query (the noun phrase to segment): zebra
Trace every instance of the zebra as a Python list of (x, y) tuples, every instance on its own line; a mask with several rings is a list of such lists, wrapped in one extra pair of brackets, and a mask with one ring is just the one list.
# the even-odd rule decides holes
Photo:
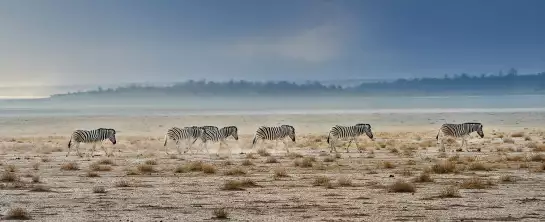
[(207, 147), (207, 142), (210, 141), (215, 142), (219, 141), (220, 143), (220, 147), (218, 150), (218, 152), (221, 148), (223, 143), (224, 144), (228, 147), (229, 155), (231, 155), (231, 151), (228, 145), (224, 140), (230, 136), (231, 136), (236, 140), (238, 141), (238, 128), (235, 126), (227, 126), (220, 129), (217, 128), (219, 127), (213, 126), (205, 126), (201, 127), (203, 129), (203, 133), (200, 138), (202, 142), (201, 147), (201, 151), (203, 145), (209, 155), (209, 151)]
[(357, 148), (357, 142), (355, 138), (365, 133), (371, 140), (375, 141), (371, 128), (371, 124), (366, 124), (360, 123), (352, 126), (344, 126), (336, 125), (332, 127), (330, 131), (327, 139), (327, 143), (330, 144), (330, 152), (331, 154), (334, 150), (337, 154), (337, 151), (335, 145), (338, 139), (345, 138), (350, 138), (349, 144), (346, 148), (346, 152), (349, 153), (349, 147), (354, 140)]
[(203, 129), (199, 127), (195, 126), (190, 126), (192, 127), (186, 127), (182, 128), (174, 127), (170, 128), (165, 135), (164, 140), (165, 153), (168, 155), (167, 146), (167, 142), (169, 138), (172, 140), (176, 141), (176, 147), (178, 151), (179, 154), (181, 154), (180, 147), (180, 143), (179, 145), (180, 140), (188, 140), (188, 145), (187, 150), (183, 152), (185, 153), (189, 150), (190, 150), (192, 143), (189, 143), (191, 138), (192, 139), (196, 139), (195, 140), (200, 137), (203, 133)]
[[(79, 147), (80, 143), (93, 143), (91, 154), (91, 158), (96, 147), (96, 144), (104, 140), (109, 139), (115, 146), (116, 142), (116, 130), (109, 128), (99, 128), (94, 130), (75, 130), (72, 134), (70, 140), (68, 144), (68, 151), (65, 157), (69, 157), (70, 149), (72, 147), (72, 143), (75, 143), (75, 146), (78, 156), (83, 157), (79, 151)], [(109, 155), (104, 147), (102, 147), (107, 156), (111, 156)]]
[[(440, 144), (440, 150), (444, 152), (445, 148), (443, 142), (444, 136), (457, 138), (462, 137), (462, 144), (459, 149), (462, 149), (465, 144), (467, 152), (467, 142), (466, 138), (473, 132), (477, 132), (478, 135), (482, 138), (484, 138), (483, 127), (482, 123), (474, 122), (467, 122), (460, 124), (451, 124), (447, 123), (442, 125), (439, 130), (437, 136), (436, 135), (437, 144)], [(439, 134), (443, 134), (440, 143), (439, 140)]]
[(282, 140), (286, 150), (289, 154), (289, 150), (285, 140), (283, 140), (286, 137), (289, 137), (295, 144), (296, 140), (296, 136), (294, 127), (290, 125), (282, 125), (280, 126), (272, 127), (262, 126), (257, 129), (255, 136), (252, 143), (252, 149), (253, 149), (256, 143), (260, 140), (264, 141), (265, 140), (274, 140), (276, 141), (275, 148), (275, 150), (278, 145), (278, 140)]

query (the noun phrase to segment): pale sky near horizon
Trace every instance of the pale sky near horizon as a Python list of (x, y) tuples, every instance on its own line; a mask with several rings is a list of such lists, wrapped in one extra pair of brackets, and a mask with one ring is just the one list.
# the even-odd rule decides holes
[(34, 1), (0, 0), (0, 86), (77, 84), (86, 83), (99, 84), (137, 82), (176, 82), (191, 79), (225, 80), (232, 79), (263, 80), (320, 80), (357, 78), (362, 79), (437, 76), (466, 72), (472, 74), (493, 73), (515, 67), (522, 73), (545, 72), (545, 1), (539, 0), (406, 0), (277, 0), (273, 1), (237, 0), (222, 1), (216, 0), (89, 0), (85, 1), (55, 0)]

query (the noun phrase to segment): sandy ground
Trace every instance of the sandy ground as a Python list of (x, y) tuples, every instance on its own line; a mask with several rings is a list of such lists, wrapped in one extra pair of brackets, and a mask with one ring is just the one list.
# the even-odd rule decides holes
[[(0, 119), (0, 215), (3, 220), (13, 214), (9, 211), (20, 206), (33, 220), (46, 221), (204, 221), (214, 220), (223, 208), (231, 221), (500, 221), (545, 221), (545, 215), (545, 144), (545, 125), (542, 113), (516, 113), (488, 114), (413, 114), (232, 116), (142, 117), (94, 117), (6, 118)], [(173, 145), (169, 145), (169, 155), (165, 154), (162, 137), (169, 127), (188, 125), (235, 125), (239, 127), (240, 141), (228, 140), (233, 153), (230, 158), (223, 149), (218, 156), (201, 153), (179, 155)], [(485, 138), (471, 137), (468, 153), (454, 151), (461, 141), (448, 145), (446, 153), (439, 152), (434, 139), (438, 128), (446, 118), (450, 122), (481, 121), (485, 127)], [(70, 131), (79, 128), (89, 129), (109, 126), (118, 129), (118, 144), (114, 146), (105, 141), (102, 146), (114, 155), (107, 158), (103, 149), (98, 146), (94, 157), (89, 157), (90, 145), (82, 144), (79, 150), (86, 155), (80, 159), (74, 151), (65, 158)], [(364, 137), (359, 138), (358, 147), (352, 145), (348, 154), (344, 148), (338, 148), (339, 154), (330, 154), (326, 140), (327, 131), (334, 124), (351, 124), (356, 122), (371, 123), (377, 140), (373, 142)], [(288, 141), (289, 155), (281, 142), (275, 150), (273, 141), (250, 150), (252, 135), (258, 125), (276, 125), (285, 123), (294, 125), (298, 134), (296, 145)], [(214, 154), (219, 145), (213, 143), (211, 150)], [(239, 154), (241, 147), (246, 154)]]

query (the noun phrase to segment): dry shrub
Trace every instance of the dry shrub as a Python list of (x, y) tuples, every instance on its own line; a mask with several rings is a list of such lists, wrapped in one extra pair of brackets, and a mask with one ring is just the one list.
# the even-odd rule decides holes
[(223, 187), (222, 190), (229, 190), (233, 191), (240, 190), (244, 190), (244, 188), (252, 187), (256, 187), (260, 186), (256, 184), (255, 181), (254, 181), (250, 179), (245, 179), (241, 181), (235, 180), (229, 180), (225, 182)]
[(427, 172), (421, 172), (419, 176), (413, 179), (413, 181), (418, 183), (429, 182), (433, 182), (433, 179), (431, 178), (429, 173)]
[(40, 164), (41, 163), (37, 162), (33, 164), (33, 169), (35, 170), (39, 170)]
[(512, 133), (511, 136), (511, 137), (515, 138), (520, 137), (524, 137), (525, 135), (525, 133), (523, 132), (514, 132), (516, 133)]
[(419, 145), (420, 147), (425, 148), (432, 147), (434, 145), (434, 141), (432, 140), (426, 140), (419, 143)]
[(323, 162), (334, 162), (336, 159), (334, 157), (330, 156), (327, 156), (323, 158)]
[(5, 182), (16, 182), (20, 180), (19, 176), (16, 174), (12, 172), (9, 172), (5, 171), (4, 173), (3, 171), (1, 178), (0, 176), (0, 181)]
[(500, 181), (504, 183), (512, 183), (516, 182), (516, 178), (514, 176), (508, 175), (503, 175), (501, 176), (500, 177)]
[(179, 167), (175, 168), (175, 173), (181, 173), (194, 172), (201, 171), (208, 174), (214, 174), (216, 171), (216, 169), (214, 165), (204, 163), (201, 161), (197, 161), (195, 162), (190, 162), (182, 166), (177, 166)]
[(33, 176), (32, 177), (32, 182), (35, 183), (40, 183), (40, 179), (39, 175), (35, 175)]
[(332, 188), (334, 186), (331, 183), (329, 178), (325, 176), (317, 176), (313, 182), (313, 186), (323, 186), (328, 188)]
[(223, 208), (218, 208), (220, 209), (215, 209), (213, 212), (214, 218), (217, 219), (228, 219), (228, 212)]
[(258, 157), (255, 157), (254, 153), (250, 153), (246, 154), (246, 157), (244, 158), (249, 159), (255, 159)]
[(504, 137), (506, 138), (503, 138), (503, 142), (505, 143), (514, 144), (515, 143), (514, 139), (508, 137)]
[(103, 159), (102, 159), (96, 162), (96, 163), (106, 165), (114, 165), (114, 163), (111, 159), (105, 158)]
[(533, 148), (533, 151), (536, 152), (545, 152), (545, 144), (542, 144), (532, 143), (535, 144), (535, 147), (530, 147), (530, 145), (528, 145), (529, 148)]
[(336, 153), (335, 156), (336, 159), (340, 159), (342, 156), (340, 153)]
[(247, 173), (244, 169), (237, 167), (233, 167), (235, 168), (232, 168), (224, 173), (224, 175), (234, 176), (241, 175), (246, 175)]
[(307, 167), (311, 167), (313, 166), (313, 162), (315, 162), (315, 158), (313, 157), (305, 157), (301, 159), (300, 158), (294, 161), (294, 165), (297, 166), (305, 168)]
[(458, 187), (454, 186), (450, 186), (445, 188), (444, 188), (439, 195), (439, 197), (444, 198), (456, 198), (461, 197)]
[(106, 193), (106, 191), (105, 187), (101, 186), (95, 186), (93, 189), (93, 193)]
[(295, 152), (290, 152), (288, 155), (288, 157), (292, 159), (299, 158), (303, 158), (303, 155), (300, 154)]
[(387, 188), (389, 192), (404, 193), (408, 192), (410, 193), (414, 193), (416, 190), (415, 186), (405, 181), (400, 179), (401, 180), (398, 180)]
[(529, 164), (527, 163), (521, 163), (519, 166), (519, 168), (523, 169), (528, 168), (529, 168)]
[(29, 214), (25, 209), (18, 207), (14, 208), (13, 208), (8, 211), (5, 217), (5, 219), (10, 220), (27, 220), (31, 219), (30, 215)]
[(454, 162), (450, 161), (441, 161), (441, 162), (434, 164), (431, 168), (432, 172), (439, 174), (441, 174), (454, 173), (456, 170), (456, 165)]
[(283, 177), (289, 177), (285, 168), (276, 168), (274, 171), (274, 176), (272, 176), (276, 179)]
[(413, 171), (412, 173), (411, 169), (407, 168), (404, 168), (404, 169), (400, 171), (400, 174), (404, 176), (411, 176), (413, 175)]
[(151, 160), (146, 160), (144, 163), (148, 165), (157, 165), (157, 161), (155, 160), (149, 159)]
[(393, 162), (387, 161), (383, 161), (382, 163), (382, 167), (386, 169), (392, 169), (396, 167), (395, 164), (391, 163)]
[(49, 192), (51, 191), (50, 188), (42, 185), (37, 185), (33, 186), (30, 190), (32, 192)]
[(416, 161), (412, 159), (409, 160), (408, 159), (406, 165), (416, 165)]
[(86, 175), (88, 177), (99, 177), (98, 173), (93, 171), (88, 171)]
[(264, 157), (266, 156), (270, 156), (270, 153), (264, 148), (260, 148), (262, 149), (258, 149), (257, 152), (259, 155)]
[(522, 155), (515, 155), (511, 156), (507, 156), (506, 159), (508, 161), (524, 161), (526, 160), (526, 156)]
[(275, 157), (271, 156), (269, 156), (266, 161), (266, 163), (278, 163), (278, 161)]
[(116, 181), (115, 186), (118, 187), (130, 187), (131, 185), (129, 181), (121, 179), (121, 180)]
[(490, 187), (494, 185), (494, 183), (490, 180), (485, 180), (481, 178), (477, 177), (473, 177), (469, 179), (465, 179), (460, 186), (461, 188), (466, 189), (485, 189)]
[(484, 163), (478, 162), (474, 162), (469, 165), (469, 169), (475, 171), (490, 171), (492, 170), (491, 167)]
[(17, 168), (13, 165), (9, 165), (5, 166), (5, 171), (8, 172), (16, 172), (17, 170)]
[(337, 182), (339, 186), (346, 187), (352, 186), (352, 180), (350, 178), (346, 177), (341, 177), (337, 179)]
[(102, 165), (98, 163), (94, 163), (90, 165), (89, 166), (89, 170), (94, 171), (111, 171), (112, 169), (112, 167), (108, 165)]
[(207, 174), (214, 174), (216, 171), (216, 169), (214, 165), (208, 164), (203, 164), (202, 167), (202, 172), (206, 173)]
[(389, 151), (390, 153), (394, 153), (395, 154), (399, 153), (399, 150), (396, 148), (390, 148)]
[(532, 141), (532, 138), (529, 136), (525, 136), (524, 139), (526, 141)]
[(66, 163), (61, 166), (61, 170), (79, 170), (79, 167), (77, 163), (75, 162), (68, 162), (70, 163)]
[(145, 164), (141, 164), (137, 166), (138, 171), (140, 171), (142, 173), (148, 173), (155, 172), (155, 170), (153, 166), (154, 165)]
[(531, 156), (530, 159), (532, 161), (537, 162), (541, 162), (545, 161), (545, 156), (541, 154), (535, 154)]
[(41, 160), (43, 162), (50, 162), (50, 159), (47, 157), (42, 157)]
[(250, 161), (252, 160), (246, 159), (242, 161), (241, 165), (244, 166), (251, 166), (255, 164), (252, 162)]

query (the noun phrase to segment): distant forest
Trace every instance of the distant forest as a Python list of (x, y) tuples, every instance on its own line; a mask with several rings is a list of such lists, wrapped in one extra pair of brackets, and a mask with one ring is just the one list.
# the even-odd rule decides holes
[(390, 96), (408, 95), (413, 96), (454, 95), (479, 95), (502, 94), (545, 94), (545, 72), (535, 74), (519, 75), (516, 69), (511, 69), (505, 74), (501, 72), (495, 75), (474, 75), (462, 74), (451, 76), (446, 75), (442, 78), (425, 78), (401, 79), (385, 82), (364, 83), (350, 87), (342, 87), (338, 85), (325, 85), (316, 81), (311, 81), (301, 84), (286, 81), (266, 82), (238, 81), (218, 82), (201, 80), (197, 81), (192, 80), (167, 86), (148, 86), (135, 84), (122, 87), (105, 89), (101, 88), (94, 90), (52, 95), (52, 98), (61, 97), (84, 96), (129, 96), (133, 97), (160, 96), (170, 95), (175, 96), (231, 96), (235, 95), (246, 96), (284, 96), (288, 95), (303, 96), (343, 95)]

